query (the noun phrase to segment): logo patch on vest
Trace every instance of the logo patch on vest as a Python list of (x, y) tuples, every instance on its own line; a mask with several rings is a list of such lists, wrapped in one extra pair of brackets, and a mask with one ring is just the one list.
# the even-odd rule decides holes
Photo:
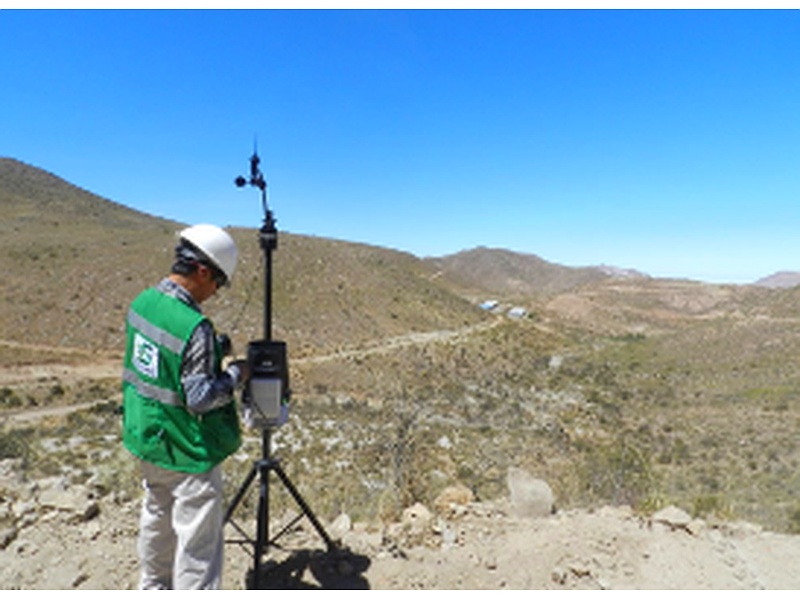
[(140, 372), (153, 379), (157, 379), (159, 370), (158, 366), (159, 360), (159, 351), (158, 347), (143, 336), (137, 332), (134, 336), (134, 346), (132, 360), (134, 367)]

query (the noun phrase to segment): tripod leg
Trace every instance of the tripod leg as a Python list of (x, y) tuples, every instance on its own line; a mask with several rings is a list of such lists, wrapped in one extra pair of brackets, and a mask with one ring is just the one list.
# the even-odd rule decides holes
[(303, 512), (309, 519), (319, 534), (325, 542), (329, 551), (334, 550), (335, 546), (333, 542), (321, 524), (283, 470), (277, 462), (273, 462), (271, 467), (277, 474), (294, 499), (301, 508)]
[(234, 511), (245, 494), (249, 486), (252, 482), (256, 475), (258, 466), (254, 464), (251, 470), (239, 489), (236, 495), (230, 505), (225, 515), (224, 522), (228, 522), (232, 516)]
[(268, 538), (269, 504), (269, 465), (267, 461), (263, 460), (259, 462), (260, 484), (259, 503), (257, 517), (257, 526), (254, 559), (253, 575), (254, 579), (254, 589), (260, 589), (261, 560), (264, 553)]

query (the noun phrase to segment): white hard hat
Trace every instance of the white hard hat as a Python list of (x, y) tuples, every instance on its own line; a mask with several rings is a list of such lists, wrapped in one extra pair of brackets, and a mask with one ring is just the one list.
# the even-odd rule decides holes
[(225, 231), (217, 226), (206, 224), (199, 224), (187, 228), (180, 232), (179, 236), (197, 248), (224, 273), (228, 280), (232, 278), (237, 262), (238, 252), (233, 238)]

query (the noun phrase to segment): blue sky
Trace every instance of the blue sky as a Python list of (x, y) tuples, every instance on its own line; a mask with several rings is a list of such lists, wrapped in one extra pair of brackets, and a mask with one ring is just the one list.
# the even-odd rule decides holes
[(482, 245), (535, 254), (549, 261), (572, 266), (605, 264), (641, 270), (655, 276), (743, 283), (783, 270), (800, 271), (800, 11), (709, 10), (578, 10), (399, 10), (114, 11), (0, 10), (0, 154), (46, 169), (90, 191), (145, 212), (182, 221), (259, 227), (263, 216), (256, 188), (236, 189), (234, 177), (247, 174), (255, 137), (279, 230), (372, 244), (435, 257)]

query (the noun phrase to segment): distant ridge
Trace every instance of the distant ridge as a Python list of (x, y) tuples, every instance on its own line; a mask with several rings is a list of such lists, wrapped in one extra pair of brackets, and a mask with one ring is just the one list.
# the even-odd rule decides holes
[(424, 259), (439, 270), (443, 276), (457, 285), (476, 291), (480, 290), (496, 294), (523, 295), (556, 294), (589, 284), (612, 278), (635, 278), (647, 276), (637, 271), (608, 266), (570, 267), (551, 263), (535, 255), (515, 252), (509, 250), (483, 247), (481, 246), (444, 257)]
[(800, 272), (786, 271), (780, 271), (758, 280), (753, 284), (758, 286), (770, 288), (791, 288), (800, 285)]
[(650, 275), (634, 269), (629, 269), (606, 265), (600, 265), (596, 268), (613, 278), (630, 279), (649, 279)]

